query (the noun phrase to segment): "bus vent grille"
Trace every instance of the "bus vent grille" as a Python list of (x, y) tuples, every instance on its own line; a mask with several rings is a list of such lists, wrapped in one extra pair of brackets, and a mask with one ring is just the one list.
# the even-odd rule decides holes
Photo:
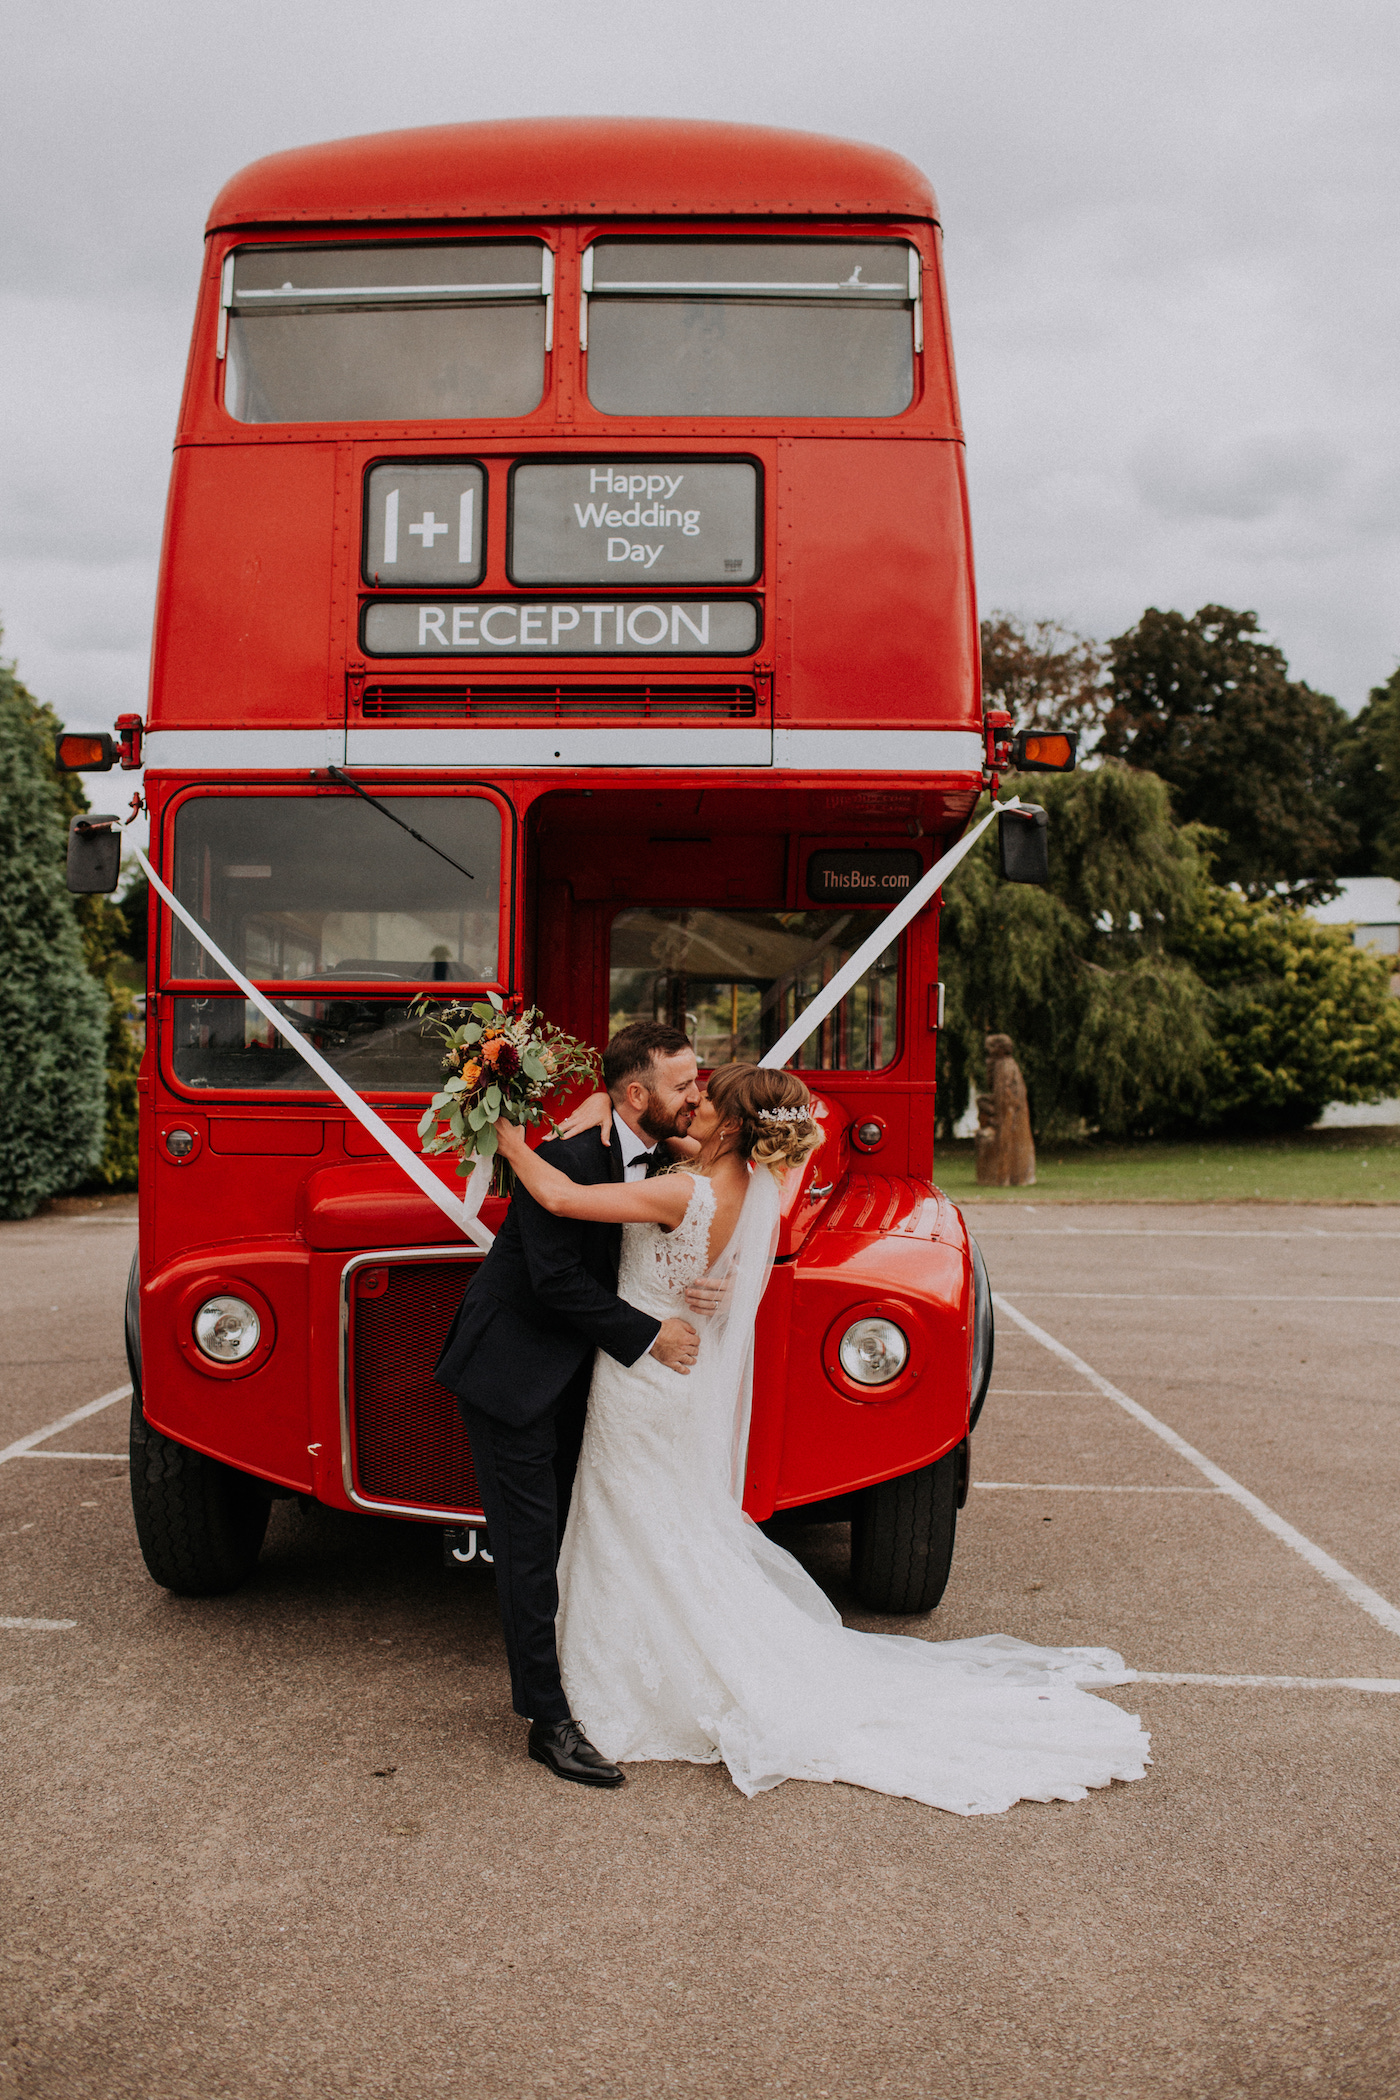
[(571, 685), (542, 683), (448, 684), (428, 685), (367, 685), (358, 708), (363, 721), (435, 720), (441, 722), (513, 722), (676, 723), (702, 721), (729, 722), (756, 719), (757, 690), (750, 684)]
[[(466, 1432), (453, 1397), (432, 1377), (432, 1370), (476, 1264), (459, 1260), (426, 1260), (359, 1269), (350, 1276), (351, 1306), (349, 1396), (356, 1487), (368, 1499), (441, 1511), (445, 1521), (482, 1513), (480, 1495)], [(361, 1295), (368, 1287), (379, 1295)]]

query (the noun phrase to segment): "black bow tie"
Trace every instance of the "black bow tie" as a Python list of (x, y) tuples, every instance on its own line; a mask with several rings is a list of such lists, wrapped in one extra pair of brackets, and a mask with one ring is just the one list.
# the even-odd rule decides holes
[(644, 1155), (646, 1164), (644, 1178), (652, 1178), (662, 1169), (663, 1161), (659, 1145), (649, 1153)]

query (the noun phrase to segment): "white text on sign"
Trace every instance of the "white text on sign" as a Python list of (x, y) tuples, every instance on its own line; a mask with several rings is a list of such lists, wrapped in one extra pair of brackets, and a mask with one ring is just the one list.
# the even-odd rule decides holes
[(367, 653), (376, 657), (496, 653), (554, 653), (565, 655), (672, 654), (747, 654), (757, 647), (759, 636), (758, 608), (749, 600), (570, 601), (478, 600), (441, 603), (390, 600), (370, 604), (364, 614), (363, 641)]

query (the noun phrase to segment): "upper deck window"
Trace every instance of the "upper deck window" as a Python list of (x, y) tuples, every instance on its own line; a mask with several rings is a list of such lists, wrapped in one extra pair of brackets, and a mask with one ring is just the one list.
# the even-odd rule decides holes
[(590, 401), (609, 414), (682, 416), (887, 417), (901, 413), (913, 400), (914, 352), (922, 348), (919, 256), (905, 242), (601, 240), (585, 251), (583, 315)]
[(225, 259), (218, 354), (226, 356), (225, 407), (241, 423), (448, 421), (522, 415), (539, 406), (552, 321), (553, 255), (543, 244), (532, 242), (312, 247), (264, 246), (241, 249)]
[[(174, 892), (245, 975), (264, 982), (495, 983), (498, 974), (501, 820), (497, 805), (479, 796), (382, 796), (383, 807), (421, 836), (417, 839), (357, 796), (191, 796), (176, 812)], [(200, 945), (177, 922), (173, 954), (174, 978), (225, 980)]]

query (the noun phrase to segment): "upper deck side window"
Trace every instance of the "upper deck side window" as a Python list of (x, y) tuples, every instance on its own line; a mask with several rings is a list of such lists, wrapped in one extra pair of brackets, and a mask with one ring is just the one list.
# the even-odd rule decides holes
[(714, 241), (603, 239), (584, 251), (581, 331), (588, 354), (588, 392), (593, 405), (608, 414), (684, 416), (891, 417), (913, 401), (915, 353), (923, 348), (918, 251), (904, 241)]
[(224, 406), (234, 419), (249, 424), (473, 419), (523, 416), (537, 407), (543, 397), (545, 352), (552, 346), (553, 254), (541, 241), (472, 242), (409, 245), (258, 246), (239, 249), (225, 258), (217, 354), (225, 361)]

